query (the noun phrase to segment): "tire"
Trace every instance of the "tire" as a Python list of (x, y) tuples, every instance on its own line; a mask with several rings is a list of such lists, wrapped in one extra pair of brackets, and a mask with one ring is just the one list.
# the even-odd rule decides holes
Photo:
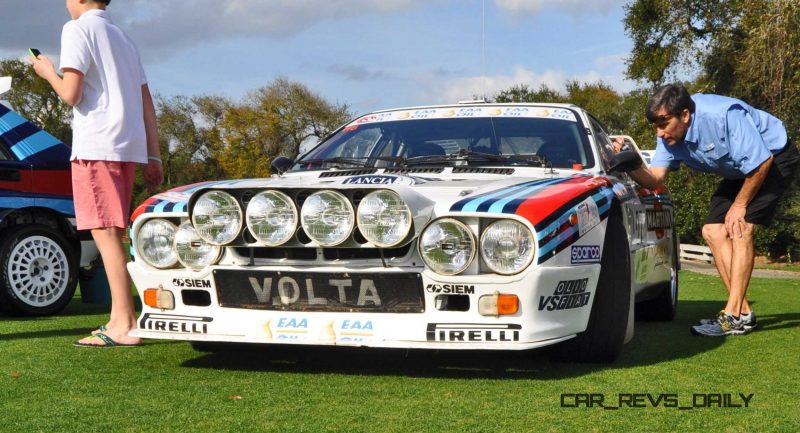
[(558, 360), (577, 362), (608, 363), (614, 362), (621, 352), (624, 341), (630, 309), (631, 286), (630, 253), (626, 232), (618, 210), (612, 209), (607, 227), (601, 263), (601, 269), (589, 319), (586, 330), (572, 339), (560, 344), (556, 349), (555, 355)]
[(671, 277), (670, 281), (662, 284), (658, 287), (659, 292), (655, 298), (645, 301), (637, 303), (635, 312), (637, 320), (648, 321), (669, 322), (673, 320), (677, 312), (678, 292), (679, 283), (678, 278), (678, 253), (677, 236), (673, 235), (673, 262), (671, 268)]
[(25, 225), (10, 227), (0, 240), (0, 306), (6, 312), (13, 315), (36, 316), (52, 315), (64, 309), (74, 295), (78, 281), (78, 271), (77, 254), (62, 234), (47, 226), (41, 225)]

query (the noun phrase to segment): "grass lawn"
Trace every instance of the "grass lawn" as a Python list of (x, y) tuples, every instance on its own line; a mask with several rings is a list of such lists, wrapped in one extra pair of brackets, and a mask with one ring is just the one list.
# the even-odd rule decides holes
[[(58, 317), (32, 319), (0, 316), (0, 431), (5, 432), (217, 432), (221, 431), (336, 432), (636, 432), (737, 432), (800, 431), (798, 387), (800, 383), (800, 281), (755, 279), (751, 285), (751, 297), (761, 328), (749, 335), (724, 339), (692, 337), (688, 325), (721, 309), (724, 289), (717, 278), (682, 271), (679, 314), (673, 323), (637, 323), (636, 335), (615, 365), (561, 364), (549, 361), (545, 353), (482, 353), (292, 348), (212, 354), (195, 352), (187, 342), (149, 341), (141, 348), (89, 349), (72, 347), (72, 342), (105, 321), (106, 307), (81, 304), (77, 299)], [(648, 407), (623, 407), (613, 411), (599, 407), (561, 407), (561, 394), (604, 394), (606, 406), (617, 406), (620, 397)], [(672, 398), (686, 408), (707, 399), (699, 394), (732, 394), (732, 404), (744, 404), (739, 394), (752, 395), (748, 407), (713, 407), (684, 410), (663, 405)], [(646, 395), (654, 400), (667, 393), (655, 408)]]

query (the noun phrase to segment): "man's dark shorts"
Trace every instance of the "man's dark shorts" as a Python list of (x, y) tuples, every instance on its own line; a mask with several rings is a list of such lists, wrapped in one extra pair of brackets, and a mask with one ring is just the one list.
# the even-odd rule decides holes
[[(789, 187), (796, 175), (800, 153), (794, 143), (789, 141), (784, 149), (774, 156), (773, 163), (764, 182), (747, 208), (745, 220), (750, 223), (769, 226), (771, 223), (780, 198)], [(742, 186), (745, 179), (732, 180), (723, 179), (711, 199), (709, 214), (704, 223), (709, 224), (724, 224), (726, 215)]]

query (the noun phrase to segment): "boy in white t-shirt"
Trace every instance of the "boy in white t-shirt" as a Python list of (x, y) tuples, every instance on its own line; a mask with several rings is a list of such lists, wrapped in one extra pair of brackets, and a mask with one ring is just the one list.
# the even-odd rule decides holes
[(141, 344), (140, 340), (127, 334), (137, 326), (129, 276), (126, 269), (127, 257), (122, 241), (128, 222), (136, 164), (146, 164), (144, 175), (149, 191), (154, 192), (161, 185), (163, 178), (154, 106), (136, 47), (127, 35), (113, 23), (105, 9), (111, 0), (66, 0), (66, 6), (73, 20), (63, 26), (61, 42), (61, 66), (63, 77), (58, 75), (50, 59), (42, 54), (32, 61), (35, 72), (50, 83), (61, 99), (73, 107), (72, 183), (78, 229), (91, 231), (102, 257), (110, 285), (112, 301), (110, 320), (92, 335), (76, 342), (77, 346), (90, 347), (128, 346)]

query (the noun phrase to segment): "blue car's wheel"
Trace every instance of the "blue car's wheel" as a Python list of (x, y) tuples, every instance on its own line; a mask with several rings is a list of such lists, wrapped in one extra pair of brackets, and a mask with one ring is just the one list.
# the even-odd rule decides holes
[(63, 309), (73, 297), (77, 285), (78, 265), (76, 255), (73, 249), (62, 235), (48, 226), (40, 225), (23, 225), (9, 228), (0, 241), (0, 305), (7, 313), (19, 315), (40, 316), (55, 314)]

